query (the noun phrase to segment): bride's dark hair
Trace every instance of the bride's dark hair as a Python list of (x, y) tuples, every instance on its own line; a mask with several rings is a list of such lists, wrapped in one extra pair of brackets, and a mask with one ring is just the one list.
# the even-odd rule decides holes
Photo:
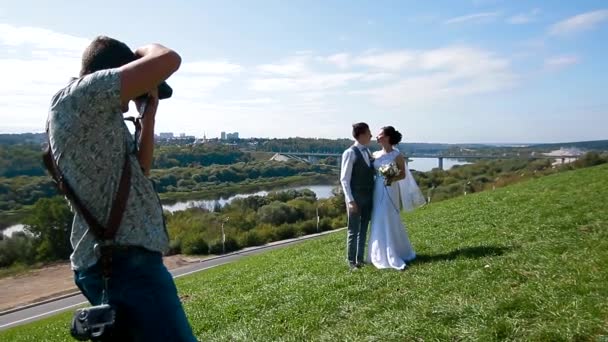
[(382, 128), (383, 134), (389, 138), (389, 142), (392, 146), (397, 145), (401, 142), (402, 138), (402, 134), (398, 131), (392, 126), (386, 126)]

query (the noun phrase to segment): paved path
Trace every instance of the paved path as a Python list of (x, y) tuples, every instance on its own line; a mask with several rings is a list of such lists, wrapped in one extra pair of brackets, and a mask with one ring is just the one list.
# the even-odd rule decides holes
[[(75, 293), (18, 308), (5, 311), (0, 313), (0, 330), (4, 330), (19, 325), (28, 323), (83, 305), (89, 305), (85, 297), (80, 294), (80, 291)], [(224, 264), (233, 262), (247, 256), (258, 254), (271, 250), (278, 249), (320, 236), (343, 230), (344, 228), (316, 234), (313, 234), (298, 238), (276, 242), (263, 246), (247, 248), (233, 253), (206, 259), (196, 263), (171, 270), (172, 275), (176, 278), (198, 272)]]

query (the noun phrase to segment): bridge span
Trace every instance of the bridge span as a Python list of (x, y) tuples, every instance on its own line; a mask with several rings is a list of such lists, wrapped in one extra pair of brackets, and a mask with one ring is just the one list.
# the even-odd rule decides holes
[[(476, 159), (476, 160), (483, 159), (546, 159), (561, 160), (562, 165), (568, 159), (577, 159), (581, 157), (581, 155), (545, 155), (543, 154), (527, 155), (454, 155), (432, 154), (418, 153), (409, 154), (401, 153), (408, 158), (415, 158), (438, 159), (438, 168), (443, 171), (444, 159), (457, 159), (461, 160)], [(275, 152), (273, 153), (300, 160), (304, 159), (311, 163), (317, 162), (319, 158), (323, 158), (334, 157), (338, 166), (341, 166), (342, 153), (310, 152), (290, 152)]]

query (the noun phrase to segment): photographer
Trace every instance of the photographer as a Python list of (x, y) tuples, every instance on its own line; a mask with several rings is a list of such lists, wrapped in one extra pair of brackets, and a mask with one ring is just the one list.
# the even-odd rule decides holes
[[(75, 196), (69, 198), (75, 213), (71, 234), (72, 254), (70, 258), (76, 284), (92, 305), (109, 304), (116, 312), (115, 321), (103, 335), (103, 340), (122, 341), (196, 341), (181, 304), (171, 275), (163, 264), (162, 255), (168, 248), (169, 240), (159, 199), (148, 177), (153, 158), (155, 117), (159, 99), (158, 87), (180, 67), (181, 57), (175, 52), (161, 45), (151, 44), (132, 51), (125, 43), (100, 35), (83, 52), (80, 77), (71, 81), (53, 97), (48, 115), (47, 130), (52, 160)], [(110, 227), (115, 215), (114, 204), (125, 187), (124, 205), (112, 240), (109, 254), (104, 254), (96, 229), (91, 229), (91, 215), (102, 227)], [(134, 140), (123, 119), (132, 100), (140, 110), (141, 128), (138, 141)], [(82, 206), (90, 215), (83, 214)], [(106, 264), (110, 269), (106, 277)]]

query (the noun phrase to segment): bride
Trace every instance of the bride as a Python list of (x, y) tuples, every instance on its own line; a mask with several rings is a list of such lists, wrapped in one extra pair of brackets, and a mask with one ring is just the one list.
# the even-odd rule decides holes
[[(375, 152), (373, 165), (376, 171), (376, 177), (373, 196), (373, 209), (371, 219), (371, 230), (367, 258), (376, 268), (391, 268), (403, 270), (409, 262), (415, 259), (416, 255), (411, 245), (408, 234), (400, 217), (400, 210), (410, 211), (426, 203), (425, 199), (408, 169), (404, 156), (395, 147), (401, 141), (402, 135), (391, 126), (382, 128), (377, 137), (378, 143), (382, 146), (382, 150)], [(387, 168), (392, 168), (397, 175), (385, 177), (381, 174)]]

